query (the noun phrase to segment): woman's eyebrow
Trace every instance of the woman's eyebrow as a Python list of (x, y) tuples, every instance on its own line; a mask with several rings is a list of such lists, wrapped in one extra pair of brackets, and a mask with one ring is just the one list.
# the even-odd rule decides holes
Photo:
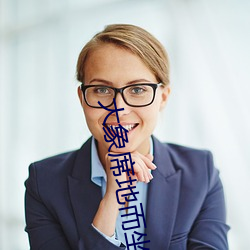
[(137, 80), (128, 81), (130, 82), (126, 83), (126, 85), (138, 83), (147, 83), (152, 82), (152, 81), (145, 79), (135, 79)]
[[(89, 83), (89, 84), (95, 82), (101, 83), (109, 85), (113, 85), (114, 83), (110, 81), (103, 79), (96, 78), (92, 79)], [(137, 80), (133, 80), (126, 83), (124, 84), (127, 85), (139, 83), (147, 83), (152, 82), (152, 81), (145, 79), (135, 79)]]
[(97, 82), (102, 83), (109, 85), (112, 85), (113, 83), (107, 80), (97, 78), (93, 78), (95, 79), (92, 79), (89, 83)]

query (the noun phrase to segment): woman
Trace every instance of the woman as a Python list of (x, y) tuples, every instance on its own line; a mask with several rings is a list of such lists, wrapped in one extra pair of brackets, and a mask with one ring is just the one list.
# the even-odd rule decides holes
[[(94, 249), (154, 249), (228, 249), (227, 236), (228, 227), (225, 223), (225, 208), (223, 190), (217, 171), (214, 167), (211, 153), (203, 150), (197, 150), (173, 144), (160, 143), (152, 134), (157, 122), (157, 117), (166, 104), (170, 93), (169, 80), (169, 64), (167, 55), (163, 47), (156, 38), (141, 28), (131, 25), (109, 25), (89, 41), (81, 51), (77, 66), (77, 79), (82, 83), (78, 90), (79, 99), (92, 137), (78, 150), (53, 157), (31, 164), (29, 177), (26, 182), (26, 220), (31, 249)], [(118, 166), (122, 161), (129, 164), (125, 167)]]

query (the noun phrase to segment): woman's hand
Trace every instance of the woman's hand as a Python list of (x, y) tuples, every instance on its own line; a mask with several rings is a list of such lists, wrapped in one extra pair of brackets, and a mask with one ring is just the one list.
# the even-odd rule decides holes
[[(133, 182), (133, 186), (136, 185), (137, 180), (138, 181), (147, 183), (154, 178), (153, 177), (149, 170), (154, 170), (157, 168), (153, 162), (152, 164), (153, 156), (149, 154), (145, 156), (139, 153), (140, 152), (135, 152), (131, 153), (131, 161), (129, 160), (129, 156), (128, 154), (116, 157), (115, 155), (120, 155), (117, 153), (113, 153), (111, 152), (106, 154), (106, 165), (107, 183), (107, 187), (105, 196), (116, 196), (116, 190), (119, 189), (118, 183), (127, 182), (130, 176), (132, 180), (136, 179), (136, 182)], [(128, 166), (123, 168), (121, 166), (117, 167), (118, 162), (120, 166), (126, 156)], [(127, 193), (126, 191), (119, 191), (120, 201), (124, 201), (124, 198), (121, 197), (121, 195)], [(125, 188), (130, 183), (125, 183), (121, 186)], [(120, 167), (120, 175), (115, 176), (114, 174), (119, 174), (119, 169)], [(126, 171), (130, 168), (129, 175)], [(134, 176), (132, 173), (132, 168), (134, 172)], [(130, 165), (134, 162), (133, 166)], [(121, 171), (124, 169), (124, 172)]]

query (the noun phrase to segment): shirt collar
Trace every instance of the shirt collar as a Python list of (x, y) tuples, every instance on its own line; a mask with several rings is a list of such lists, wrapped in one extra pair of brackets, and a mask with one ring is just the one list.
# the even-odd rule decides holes
[(103, 178), (106, 182), (106, 173), (101, 163), (97, 152), (96, 141), (94, 138), (95, 137), (92, 137), (91, 150), (91, 181), (95, 183), (96, 185), (101, 186), (102, 184), (102, 180)]

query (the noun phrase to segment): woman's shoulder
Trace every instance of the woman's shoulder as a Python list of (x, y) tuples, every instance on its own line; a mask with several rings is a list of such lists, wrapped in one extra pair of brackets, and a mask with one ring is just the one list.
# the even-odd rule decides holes
[(39, 160), (32, 163), (31, 166), (37, 170), (35, 171), (42, 171), (46, 172), (48, 171), (52, 173), (53, 172), (57, 173), (59, 172), (68, 171), (72, 168), (75, 163), (76, 159), (88, 149), (90, 148), (90, 140), (87, 140), (80, 149), (70, 151), (58, 154)]
[(213, 157), (211, 151), (207, 149), (203, 149), (185, 146), (173, 143), (166, 142), (160, 142), (158, 139), (154, 138), (154, 145), (155, 145), (154, 149), (156, 150), (155, 155), (160, 159), (169, 159), (169, 162), (171, 162), (176, 170), (181, 170), (195, 172), (208, 172), (213, 171), (214, 165), (213, 161)]
[(65, 152), (63, 153), (48, 157), (35, 162), (31, 163), (29, 167), (30, 171), (35, 171), (36, 175), (40, 175), (38, 176), (40, 177), (44, 176), (47, 180), (47, 178), (52, 178), (55, 176), (66, 175), (70, 173), (75, 161), (75, 159), (79, 150), (75, 150), (73, 151)]
[(72, 160), (72, 158), (74, 158), (78, 151), (79, 150), (73, 150), (71, 151), (65, 152), (57, 154), (44, 158), (40, 160), (34, 161), (36, 162), (32, 163), (38, 166), (42, 166), (52, 165), (57, 165), (58, 163), (60, 164), (67, 163), (67, 162)]
[(161, 150), (165, 150), (169, 152), (170, 154), (175, 155), (181, 157), (189, 157), (198, 156), (211, 155), (211, 151), (207, 149), (201, 148), (197, 148), (183, 145), (169, 142), (162, 142), (155, 137), (153, 137), (154, 143), (156, 145), (162, 145), (157, 147), (157, 148), (161, 148)]
[(168, 142), (164, 144), (166, 144), (170, 152), (176, 154), (184, 156), (202, 156), (206, 155), (211, 154), (211, 151), (207, 149), (203, 148), (197, 148), (184, 145), (182, 145)]

